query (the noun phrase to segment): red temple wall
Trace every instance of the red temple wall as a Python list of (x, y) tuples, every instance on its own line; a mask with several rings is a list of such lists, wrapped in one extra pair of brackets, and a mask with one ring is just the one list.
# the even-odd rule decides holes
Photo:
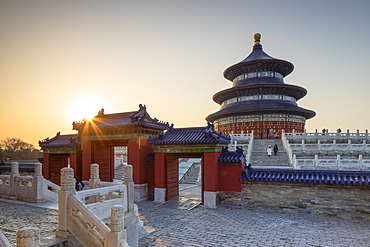
[(235, 133), (241, 133), (242, 130), (245, 133), (251, 133), (254, 129), (255, 138), (266, 138), (266, 131), (272, 129), (274, 130), (278, 137), (281, 137), (281, 132), (283, 128), (285, 132), (293, 132), (293, 130), (296, 132), (304, 132), (305, 127), (304, 123), (293, 122), (281, 121), (263, 121), (259, 122), (247, 122), (233, 123), (215, 126), (216, 130), (227, 136), (229, 134), (233, 131)]
[(204, 153), (203, 168), (203, 189), (204, 191), (215, 192), (219, 191), (219, 176), (218, 159), (222, 153), (218, 152), (211, 152), (209, 153)]
[(240, 178), (242, 173), (243, 167), (242, 165), (220, 165), (218, 166), (219, 170), (219, 191), (226, 191), (241, 192), (242, 187), (241, 185)]

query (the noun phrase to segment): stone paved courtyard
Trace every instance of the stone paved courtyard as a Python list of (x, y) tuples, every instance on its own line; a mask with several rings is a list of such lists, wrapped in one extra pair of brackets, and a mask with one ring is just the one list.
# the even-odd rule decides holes
[(8, 239), (13, 246), (15, 246), (16, 233), (18, 229), (25, 227), (37, 227), (41, 229), (41, 237), (45, 243), (46, 238), (49, 238), (55, 235), (54, 233), (57, 229), (58, 225), (58, 211), (51, 209), (32, 206), (28, 206), (27, 204), (22, 204), (11, 202), (13, 201), (0, 200), (0, 230)]
[(370, 246), (370, 222), (362, 220), (358, 221), (340, 219), (335, 217), (323, 216), (305, 213), (289, 212), (264, 208), (251, 209), (232, 205), (221, 205), (216, 209), (210, 209), (199, 206), (190, 211), (183, 209), (171, 209), (163, 207), (156, 207), (157, 203), (147, 201), (145, 202), (137, 203), (146, 229), (149, 233), (145, 239), (140, 240), (140, 246), (293, 246), (346, 246), (350, 247), (357, 246)]
[[(362, 246), (370, 246), (370, 222), (362, 220), (345, 220), (340, 218), (304, 213), (291, 212), (261, 208), (249, 208), (232, 205), (221, 205), (216, 209), (211, 209), (199, 206), (189, 211), (184, 207), (172, 208), (149, 201), (137, 203), (147, 234), (144, 238), (139, 241), (140, 246), (276, 246), (346, 246), (350, 247)], [(57, 226), (57, 210), (36, 207), (0, 200), (0, 229), (15, 247), (15, 234), (18, 228), (29, 226), (35, 226), (42, 229), (42, 238), (53, 236)]]

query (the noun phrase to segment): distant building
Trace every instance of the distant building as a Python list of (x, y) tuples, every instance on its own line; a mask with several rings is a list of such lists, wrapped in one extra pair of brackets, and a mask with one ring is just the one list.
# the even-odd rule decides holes
[(287, 132), (304, 132), (306, 120), (315, 116), (315, 112), (298, 106), (297, 101), (307, 94), (307, 90), (301, 87), (284, 83), (284, 78), (292, 72), (294, 68), (293, 64), (287, 61), (274, 58), (264, 52), (260, 43), (260, 39), (261, 35), (257, 33), (253, 36), (255, 40), (252, 53), (242, 61), (236, 64), (231, 66), (224, 71), (224, 77), (233, 82), (233, 86), (228, 89), (220, 91), (213, 96), (213, 100), (222, 106), (220, 110), (206, 117), (207, 121), (213, 122), (216, 130), (222, 132), (225, 136), (232, 132), (239, 133), (242, 131), (249, 134), (254, 129), (255, 137), (266, 138), (266, 133), (272, 129), (276, 132), (281, 132), (282, 128)]

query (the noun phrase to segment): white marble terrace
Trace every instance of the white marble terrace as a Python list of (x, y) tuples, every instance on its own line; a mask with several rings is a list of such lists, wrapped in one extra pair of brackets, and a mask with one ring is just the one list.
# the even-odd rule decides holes
[(368, 131), (361, 133), (359, 131), (352, 133), (348, 130), (344, 133), (338, 131), (330, 134), (326, 129), (324, 133), (316, 131), (312, 133), (302, 132), (304, 133), (288, 133), (282, 132), (282, 139), (284, 147), (288, 155), (290, 163), (294, 169), (308, 169), (331, 170), (370, 170), (370, 137)]

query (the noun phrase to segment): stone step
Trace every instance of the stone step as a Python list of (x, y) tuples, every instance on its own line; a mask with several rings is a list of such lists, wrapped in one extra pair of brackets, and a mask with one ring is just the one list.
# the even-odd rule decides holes
[[(282, 167), (286, 168), (290, 168), (289, 160), (287, 155), (283, 147), (283, 145), (281, 139), (255, 139), (253, 145), (252, 153), (251, 155), (250, 164), (252, 164), (252, 167), (258, 167), (269, 168), (273, 167), (277, 168)], [(267, 149), (270, 144), (273, 148), (273, 146), (277, 144), (279, 150), (276, 156), (273, 154), (269, 157), (267, 154)]]
[(196, 164), (191, 171), (189, 171), (181, 182), (183, 184), (197, 184), (200, 168), (200, 164)]

